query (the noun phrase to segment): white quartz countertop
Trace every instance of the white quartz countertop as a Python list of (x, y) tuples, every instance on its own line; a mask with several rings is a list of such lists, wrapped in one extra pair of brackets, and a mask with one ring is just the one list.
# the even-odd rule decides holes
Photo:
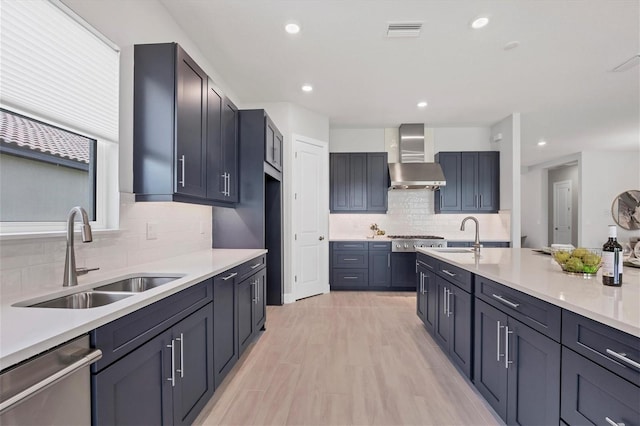
[(441, 249), (421, 248), (419, 252), (450, 263), (459, 267), (535, 297), (640, 338), (640, 269), (625, 266), (623, 272), (623, 283), (621, 287), (603, 286), (601, 272), (594, 278), (586, 279), (582, 277), (565, 274), (556, 263), (551, 256), (534, 252), (530, 249), (490, 248), (482, 248), (479, 259), (472, 253), (447, 252)]
[(30, 299), (34, 303), (89, 289), (121, 277), (137, 274), (178, 275), (182, 277), (162, 286), (139, 293), (108, 305), (89, 309), (65, 309), (20, 307), (14, 306), (18, 301), (3, 301), (0, 305), (0, 370), (4, 369), (110, 322), (250, 260), (267, 252), (263, 249), (209, 249), (182, 256), (122, 269), (108, 273), (96, 274), (91, 282), (90, 274), (83, 277), (78, 286), (64, 289)]

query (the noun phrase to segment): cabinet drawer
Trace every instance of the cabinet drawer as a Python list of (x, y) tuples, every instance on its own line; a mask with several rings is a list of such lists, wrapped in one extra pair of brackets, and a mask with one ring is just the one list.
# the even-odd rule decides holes
[(342, 251), (334, 250), (333, 255), (332, 262), (333, 268), (368, 268), (368, 251)]
[(477, 275), (475, 279), (476, 292), (476, 296), (505, 312), (534, 329), (555, 340), (560, 342), (561, 320), (561, 309), (551, 304)]
[(429, 270), (430, 271), (435, 273), (436, 270), (438, 265), (438, 261), (434, 258), (431, 257), (420, 253), (419, 253), (418, 252), (417, 257), (418, 266), (423, 266)]
[(367, 241), (337, 241), (332, 243), (334, 250), (367, 250)]
[(468, 292), (473, 292), (472, 283), (472, 273), (456, 266), (441, 261), (437, 263), (437, 268), (436, 272), (441, 276), (451, 282), (457, 285), (464, 290)]
[(562, 317), (562, 343), (582, 355), (634, 383), (640, 383), (640, 339), (618, 330), (568, 311), (563, 310)]
[(391, 242), (369, 242), (368, 245), (369, 250), (382, 251), (391, 251)]
[(238, 272), (238, 276), (236, 278), (236, 282), (240, 282), (242, 281), (256, 272), (262, 269), (266, 266), (266, 254), (255, 258), (233, 269), (234, 272)]
[(331, 286), (340, 287), (368, 287), (368, 269), (334, 269), (332, 272), (332, 277)]
[(593, 424), (602, 425), (612, 424), (640, 425), (640, 387), (631, 383), (565, 347), (562, 348), (562, 388), (561, 417), (567, 423), (573, 425)]
[(93, 372), (97, 372), (133, 350), (213, 300), (211, 280), (205, 281), (129, 314), (94, 330), (90, 334), (92, 347), (102, 349), (103, 357), (91, 366)]

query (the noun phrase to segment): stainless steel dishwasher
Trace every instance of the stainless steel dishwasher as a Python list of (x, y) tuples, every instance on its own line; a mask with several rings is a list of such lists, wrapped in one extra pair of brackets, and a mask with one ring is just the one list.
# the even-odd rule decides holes
[(8, 369), (0, 374), (0, 425), (91, 425), (91, 398), (89, 365), (102, 357), (101, 350), (89, 348), (89, 335), (85, 335)]

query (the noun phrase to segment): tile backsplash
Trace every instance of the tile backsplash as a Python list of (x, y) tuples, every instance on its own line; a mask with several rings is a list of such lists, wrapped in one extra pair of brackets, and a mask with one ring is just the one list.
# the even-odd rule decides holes
[[(91, 243), (83, 243), (77, 234), (75, 240), (76, 262), (78, 267), (99, 267), (100, 270), (78, 278), (80, 282), (97, 277), (104, 272), (181, 255), (211, 247), (212, 240), (211, 217), (212, 211), (211, 207), (179, 203), (168, 203), (153, 202), (135, 203), (132, 194), (121, 193), (120, 210), (120, 231), (103, 233), (96, 232)], [(0, 295), (5, 301), (33, 296), (43, 291), (60, 288), (64, 269), (66, 237), (48, 237), (16, 240), (3, 240), (0, 245)], [(147, 239), (147, 222), (154, 223), (157, 239)]]
[[(373, 223), (377, 223), (380, 229), (385, 230), (387, 235), (432, 235), (441, 236), (450, 240), (474, 240), (475, 227), (472, 223), (468, 223), (465, 231), (460, 231), (461, 220), (470, 214), (434, 214), (434, 195), (432, 191), (422, 190), (401, 190), (388, 192), (388, 210), (386, 214), (330, 214), (330, 239), (361, 237), (372, 235), (369, 226)], [(506, 211), (495, 214), (473, 214), (478, 220), (480, 224), (480, 240), (488, 240), (509, 241), (510, 225), (510, 212)]]

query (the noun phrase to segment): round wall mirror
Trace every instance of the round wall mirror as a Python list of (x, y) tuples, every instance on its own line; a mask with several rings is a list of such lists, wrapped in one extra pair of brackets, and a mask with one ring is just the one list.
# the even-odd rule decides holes
[(640, 190), (629, 190), (618, 195), (614, 200), (612, 206), (612, 215), (615, 222), (621, 227), (627, 230), (635, 230), (640, 229)]

